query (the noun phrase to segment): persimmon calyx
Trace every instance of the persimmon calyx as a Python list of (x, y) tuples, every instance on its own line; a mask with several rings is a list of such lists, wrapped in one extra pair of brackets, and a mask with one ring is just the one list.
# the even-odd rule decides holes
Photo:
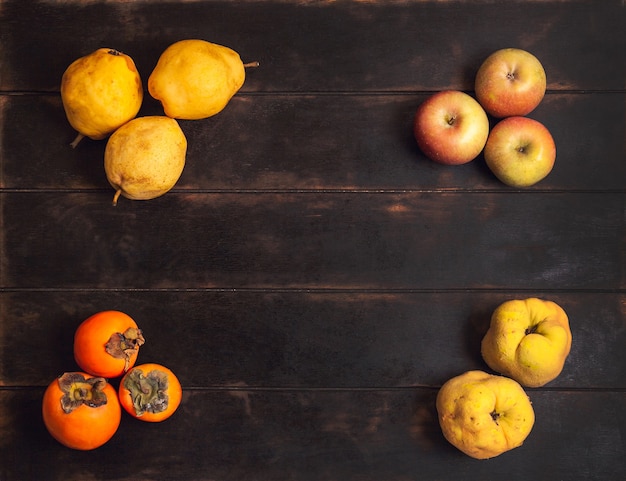
[(97, 377), (86, 379), (81, 373), (65, 373), (58, 378), (59, 387), (63, 393), (60, 401), (63, 411), (68, 414), (82, 405), (95, 408), (107, 404), (107, 395), (103, 390), (107, 383), (105, 379), (101, 377)]
[(142, 416), (145, 412), (158, 413), (167, 410), (168, 406), (168, 377), (166, 373), (158, 370), (153, 370), (145, 375), (141, 369), (135, 368), (125, 378), (124, 386), (129, 392), (132, 400), (135, 413), (138, 417)]
[(130, 362), (132, 355), (138, 351), (140, 346), (144, 344), (145, 340), (140, 329), (131, 327), (122, 333), (113, 333), (105, 346), (106, 352), (115, 358), (120, 359), (124, 359), (125, 364), (124, 368), (124, 372), (126, 372), (130, 366)]

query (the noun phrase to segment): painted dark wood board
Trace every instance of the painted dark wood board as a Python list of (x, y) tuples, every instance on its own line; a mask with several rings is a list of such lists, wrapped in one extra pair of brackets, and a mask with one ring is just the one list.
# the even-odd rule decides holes
[[(537, 422), (523, 446), (502, 456), (481, 462), (465, 456), (447, 443), (439, 431), (434, 404), (436, 390), (414, 389), (362, 391), (187, 390), (179, 412), (163, 424), (144, 423), (125, 417), (114, 439), (98, 450), (86, 453), (68, 450), (52, 441), (40, 422), (40, 390), (26, 390), (0, 391), (0, 408), (16, 416), (9, 424), (9, 435), (2, 438), (3, 459), (8, 460), (0, 468), (2, 479), (126, 480), (131, 479), (239, 480), (244, 478), (285, 481), (352, 479), (367, 481), (449, 480), (464, 479), (516, 479), (619, 480), (626, 475), (624, 436), (626, 394), (622, 392), (558, 392), (537, 390), (530, 393)], [(132, 460), (127, 465), (119, 460)]]
[[(0, 302), (6, 306), (0, 346), (0, 385), (25, 387), (44, 385), (63, 372), (77, 369), (72, 354), (73, 333), (80, 322), (99, 310), (118, 309), (131, 314), (143, 330), (147, 341), (141, 349), (140, 360), (148, 362), (158, 359), (173, 369), (186, 387), (265, 386), (299, 388), (382, 388), (426, 385), (435, 388), (454, 375), (469, 369), (489, 370), (480, 357), (480, 342), (488, 327), (491, 313), (505, 299), (535, 296), (549, 298), (560, 304), (569, 314), (574, 343), (563, 373), (548, 386), (553, 389), (626, 389), (626, 296), (593, 292), (489, 291), (433, 292), (237, 291), (129, 291), (125, 290), (83, 291), (46, 290), (41, 292), (22, 291), (1, 293)], [(16, 345), (20, 352), (29, 352), (28, 356), (16, 355)]]
[[(529, 289), (624, 289), (626, 284), (624, 265), (614, 260), (624, 249), (626, 234), (624, 227), (625, 195), (584, 193), (567, 195), (548, 193), (507, 195), (503, 193), (310, 193), (182, 194), (172, 193), (149, 202), (120, 202), (116, 208), (111, 205), (111, 191), (98, 194), (74, 193), (39, 193), (1, 194), (4, 207), (4, 251), (10, 260), (3, 268), (3, 284), (7, 287), (53, 287), (182, 288), (188, 287), (237, 288), (440, 289), (490, 288)], [(21, 222), (24, 212), (28, 212), (29, 222)]]
[[(511, 191), (489, 172), (481, 156), (473, 162), (452, 168), (435, 164), (424, 157), (417, 147), (412, 132), (414, 112), (428, 94), (402, 95), (256, 95), (238, 94), (224, 111), (212, 118), (199, 121), (182, 121), (181, 126), (188, 140), (187, 164), (175, 190), (213, 190), (262, 189), (279, 190), (320, 189), (367, 189), (488, 190)], [(0, 113), (5, 120), (1, 132), (4, 148), (2, 187), (12, 189), (79, 189), (110, 188), (103, 171), (103, 158), (106, 141), (85, 140), (74, 150), (68, 146), (76, 135), (65, 118), (59, 95), (0, 97)], [(626, 172), (623, 137), (626, 116), (621, 93), (549, 94), (531, 116), (549, 128), (557, 144), (557, 162), (549, 177), (529, 190), (574, 190), (597, 191), (623, 189)], [(163, 115), (161, 107), (147, 101), (141, 115)]]
[[(286, 1), (1, 1), (0, 6), (0, 480), (272, 480), (367, 481), (527, 479), (618, 480), (626, 478), (626, 162), (625, 8), (621, 0), (523, 1), (290, 2)], [(185, 172), (171, 193), (147, 203), (122, 200), (116, 208), (101, 165), (106, 141), (84, 141), (74, 150), (68, 146), (75, 134), (65, 119), (58, 90), (62, 73), (72, 60), (105, 45), (132, 55), (145, 82), (161, 51), (175, 39), (203, 37), (237, 49), (245, 61), (261, 61), (226, 109), (214, 118), (180, 123), (190, 143)], [(538, 418), (523, 447), (482, 463), (462, 454), (442, 439), (434, 406), (437, 390), (448, 378), (470, 369), (487, 369), (478, 350), (492, 310), (504, 300), (532, 296), (553, 299), (568, 312), (575, 342), (562, 374), (545, 388), (527, 389)], [(473, 79), (480, 62), (495, 49), (513, 45), (538, 55), (548, 73), (548, 93), (531, 115), (549, 128), (557, 144), (557, 163), (549, 178), (527, 190), (511, 189), (495, 179), (481, 158), (453, 169), (433, 164), (418, 150), (410, 129), (415, 109), (432, 92), (451, 87), (473, 93)], [(164, 363), (179, 375), (185, 392), (181, 408), (170, 421), (154, 426), (125, 417), (113, 441), (89, 454), (68, 450), (49, 437), (40, 418), (41, 396), (46, 385), (62, 372), (76, 369), (70, 347), (75, 328), (86, 316), (103, 309), (120, 309), (134, 316), (148, 337), (140, 359)], [(147, 95), (140, 115), (162, 114), (161, 106)]]
[(100, 47), (117, 48), (135, 58), (141, 74), (147, 78), (163, 49), (175, 40), (197, 37), (227, 45), (242, 53), (245, 61), (260, 60), (263, 68), (251, 75), (244, 89), (250, 91), (438, 90), (445, 88), (471, 89), (474, 74), (482, 60), (495, 49), (510, 46), (536, 51), (550, 68), (548, 74), (550, 89), (624, 89), (623, 36), (624, 18), (621, 0), (536, 2), (530, 9), (524, 1), (507, 2), (495, 8), (492, 1), (463, 2), (410, 1), (406, 2), (235, 2), (156, 2), (148, 7), (142, 2), (89, 2), (85, 4), (46, 2), (35, 4), (13, 0), (2, 5), (3, 73), (0, 77), (0, 90), (57, 90), (62, 72), (74, 59)]

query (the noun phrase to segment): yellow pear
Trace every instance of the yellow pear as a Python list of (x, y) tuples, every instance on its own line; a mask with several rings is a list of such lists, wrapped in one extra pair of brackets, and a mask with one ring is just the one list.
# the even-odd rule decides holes
[(481, 371), (475, 370), (466, 372), (450, 379), (442, 386), (437, 395), (436, 404), (440, 426), (445, 438), (454, 446), (469, 456), (478, 459), (488, 459), (520, 446), (530, 433), (535, 421), (535, 415), (530, 401), (521, 385), (514, 380), (503, 376), (494, 375)]
[(245, 79), (245, 67), (258, 66), (257, 62), (243, 64), (238, 53), (227, 47), (199, 39), (189, 39), (176, 42), (168, 47), (161, 55), (148, 80), (148, 90), (151, 96), (160, 101), (167, 116), (178, 119), (195, 120), (210, 117), (222, 111), (236, 92), (241, 88)]
[(561, 373), (571, 348), (572, 337), (567, 314), (559, 305), (551, 301), (534, 298), (509, 300), (501, 304), (492, 314), (490, 326), (481, 343), (481, 351), (483, 358), (490, 368), (514, 379), (522, 385), (528, 387), (540, 387), (553, 380)]
[(69, 123), (79, 134), (71, 145), (75, 147), (82, 138), (86, 136), (94, 140), (102, 139), (136, 116), (142, 104), (143, 92), (140, 76), (131, 57), (114, 49), (101, 48), (72, 62), (63, 74), (61, 84), (61, 96), (64, 109)]
[(187, 142), (185, 135), (176, 120), (165, 116), (148, 116), (136, 118), (123, 125), (110, 136), (105, 149), (104, 164), (107, 180), (116, 191), (112, 205), (116, 205), (120, 195), (133, 200), (147, 200), (163, 195), (173, 187), (180, 177), (185, 165)]

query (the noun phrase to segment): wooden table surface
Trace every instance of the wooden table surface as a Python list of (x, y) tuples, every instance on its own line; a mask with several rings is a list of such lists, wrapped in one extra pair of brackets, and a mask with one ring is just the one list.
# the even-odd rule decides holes
[[(626, 480), (626, 146), (625, 6), (623, 0), (330, 2), (244, 1), (240, 2), (10, 1), (0, 1), (0, 480), (5, 481), (45, 480), (326, 481), (490, 480)], [(180, 122), (189, 144), (186, 169), (172, 192), (152, 201), (121, 200), (115, 208), (103, 168), (104, 141), (85, 140), (74, 150), (68, 146), (75, 134), (65, 118), (58, 89), (62, 73), (73, 60), (103, 46), (122, 50), (134, 59), (145, 83), (164, 47), (183, 38), (200, 38), (229, 46), (260, 67), (249, 71), (244, 86), (222, 113), (205, 120)], [(535, 426), (523, 446), (488, 461), (475, 461), (448, 444), (439, 429), (434, 402), (440, 385), (451, 377), (471, 369), (489, 370), (480, 357), (480, 342), (495, 307), (505, 300), (538, 296), (556, 301), (569, 313), (574, 344), (561, 376), (543, 388), (527, 389), (536, 413)], [(531, 116), (550, 128), (558, 148), (555, 168), (544, 181), (523, 191), (505, 186), (489, 172), (482, 157), (460, 167), (439, 166), (423, 157), (411, 135), (415, 108), (436, 90), (459, 89), (472, 93), (475, 72), (486, 55), (505, 46), (534, 52), (546, 68), (549, 92)], [(131, 314), (146, 334), (139, 361), (164, 363), (179, 375), (185, 393), (175, 416), (157, 426), (125, 417), (111, 442), (91, 452), (72, 451), (53, 440), (43, 425), (40, 406), (44, 388), (61, 373), (78, 369), (72, 355), (73, 331), (87, 316), (111, 308)], [(161, 106), (147, 95), (139, 115), (162, 114)]]

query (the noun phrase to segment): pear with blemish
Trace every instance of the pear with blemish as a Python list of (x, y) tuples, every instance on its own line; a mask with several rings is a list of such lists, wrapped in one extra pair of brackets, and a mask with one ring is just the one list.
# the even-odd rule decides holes
[(114, 49), (101, 48), (72, 62), (62, 76), (60, 92), (63, 105), (69, 123), (79, 134), (71, 144), (74, 148), (82, 138), (88, 137), (94, 140), (102, 139), (136, 116), (142, 104), (143, 92), (140, 76), (131, 57)]
[(116, 205), (120, 196), (135, 200), (146, 200), (156, 198), (171, 190), (182, 174), (185, 164), (187, 145), (186, 137), (176, 120), (165, 116), (147, 116), (135, 118), (121, 127), (112, 134), (107, 143), (104, 156), (104, 166), (108, 181), (115, 190), (113, 205)]
[(224, 109), (234, 95), (239, 91), (245, 80), (245, 68), (258, 66), (258, 62), (244, 64), (238, 53), (227, 47), (199, 39), (188, 39), (176, 42), (168, 47), (161, 55), (148, 80), (148, 90), (152, 97), (160, 101), (167, 116), (178, 119), (194, 120), (203, 119), (215, 115)]

